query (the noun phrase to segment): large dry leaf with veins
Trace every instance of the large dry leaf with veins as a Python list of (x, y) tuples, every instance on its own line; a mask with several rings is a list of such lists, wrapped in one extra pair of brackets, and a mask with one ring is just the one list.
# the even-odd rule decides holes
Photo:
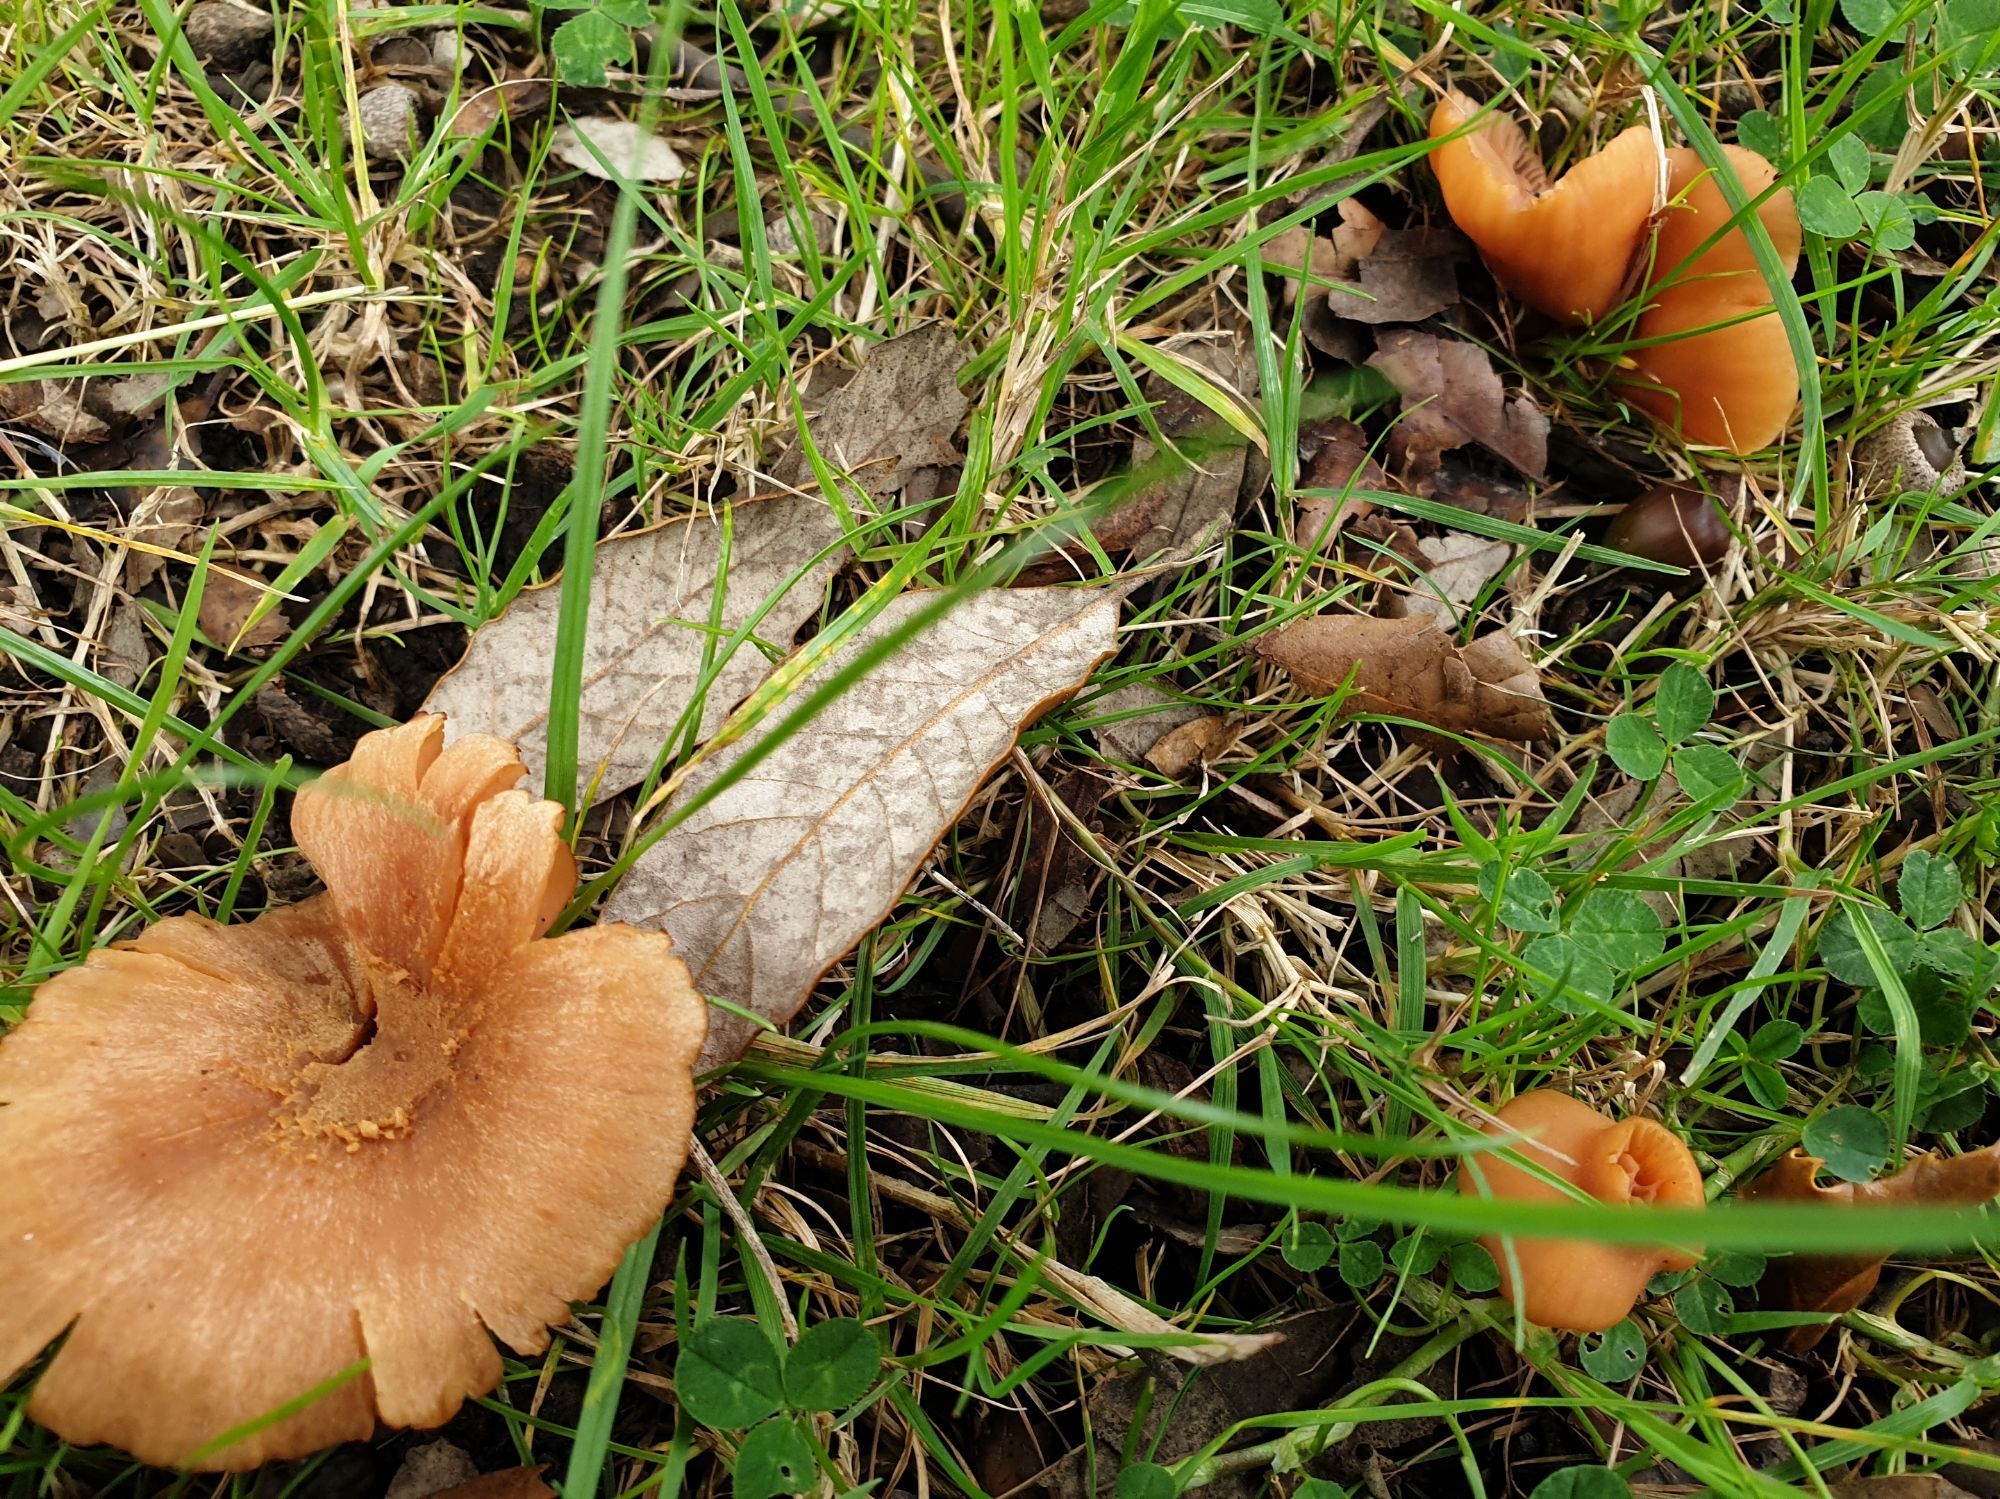
[[(787, 589), (787, 579), (840, 539), (840, 526), (824, 501), (804, 496), (738, 504), (732, 511), (728, 569), (722, 571), (723, 527), (719, 517), (701, 515), (600, 544), (593, 573), (580, 706), (579, 766), (595, 800), (615, 794), (643, 780), (696, 690), (705, 661), (772, 599), (754, 632), (782, 651), (820, 606), (838, 556), (814, 564)], [(523, 591), (505, 613), (478, 629), (463, 660), (434, 687), (425, 710), (446, 714), (451, 735), (485, 732), (518, 744), (535, 780), (543, 769), (559, 586)], [(747, 640), (722, 667), (703, 704), (702, 738), (769, 672), (770, 658)], [(723, 591), (718, 637), (710, 630), (718, 583)]]
[(1554, 726), (1534, 668), (1508, 633), (1496, 630), (1459, 648), (1430, 615), (1386, 619), (1360, 615), (1327, 615), (1293, 621), (1257, 641), (1256, 653), (1284, 668), (1300, 686), (1317, 696), (1331, 695), (1352, 680), (1355, 688), (1342, 710), (1409, 718), (1453, 732), (1517, 741), (1553, 738)]
[[(1741, 1191), (1744, 1201), (1809, 1202), (1837, 1209), (1859, 1204), (1870, 1207), (1974, 1205), (2000, 1196), (2000, 1147), (1990, 1147), (1955, 1157), (1925, 1155), (1912, 1160), (1893, 1175), (1877, 1181), (1821, 1186), (1816, 1179), (1824, 1161), (1796, 1148)], [(1774, 1260), (1763, 1288), (1772, 1304), (1789, 1310), (1840, 1313), (1860, 1305), (1874, 1289), (1887, 1256), (1862, 1254), (1830, 1255), (1797, 1254)], [(1783, 1340), (1787, 1350), (1798, 1354), (1809, 1349), (1825, 1334), (1826, 1324), (1794, 1327)]]
[[(1115, 646), (1118, 596), (1091, 589), (1002, 589), (974, 596), (900, 648), (746, 775), (665, 835), (635, 862), (606, 908), (605, 920), (667, 930), (701, 990), (781, 1025), (798, 1011), (821, 976), (882, 920), (1026, 724), (1077, 689)], [(828, 674), (935, 599), (914, 592), (892, 602), (877, 620), (818, 668)], [(748, 1020), (712, 1008), (703, 1069), (735, 1059), (755, 1035)], [(750, 749), (746, 740), (695, 769), (677, 795), (685, 801)]]
[(1442, 454), (1471, 442), (1480, 444), (1532, 479), (1545, 475), (1549, 418), (1523, 396), (1509, 401), (1489, 355), (1474, 344), (1408, 329), (1394, 329), (1378, 334), (1376, 353), (1366, 362), (1389, 378), (1401, 394), (1403, 414), (1391, 434), (1391, 445), (1410, 479), (1423, 480), (1438, 470)]

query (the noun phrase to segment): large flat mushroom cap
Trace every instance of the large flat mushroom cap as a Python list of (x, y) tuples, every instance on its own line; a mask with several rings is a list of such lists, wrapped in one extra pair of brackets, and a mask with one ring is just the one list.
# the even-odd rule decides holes
[(28, 1414), (73, 1442), (109, 1442), (153, 1463), (236, 1469), (370, 1435), (376, 1424), (435, 1425), (497, 1382), (502, 1368), (489, 1331), (523, 1353), (539, 1350), (572, 1301), (593, 1293), (670, 1199), (693, 1124), (692, 1067), (705, 1031), (705, 1007), (666, 937), (613, 925), (542, 937), (576, 880), (554, 807), (510, 788), (522, 769), (507, 746), (474, 737), (441, 751), (441, 719), (368, 735), (350, 763), (299, 794), (293, 829), (330, 891), (238, 926), (176, 916), (44, 983), (24, 1020), (0, 1045), (0, 1270), (11, 1313), (0, 1325), (0, 1379), (13, 1376), (68, 1330), (31, 1394)]

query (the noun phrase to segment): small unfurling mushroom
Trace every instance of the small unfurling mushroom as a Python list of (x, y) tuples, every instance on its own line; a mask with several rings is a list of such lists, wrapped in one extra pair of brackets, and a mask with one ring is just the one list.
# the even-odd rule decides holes
[[(1755, 260), (1748, 236), (1740, 224), (1729, 227), (1734, 214), (1711, 172), (1692, 149), (1669, 151), (1670, 204), (1656, 238), (1652, 267), (1630, 355), (1638, 376), (1621, 381), (1627, 398), (1690, 441), (1743, 455), (1768, 445), (1784, 432), (1799, 397), (1798, 373), (1784, 328), (1773, 307), (1773, 294)], [(1800, 225), (1790, 189), (1779, 189), (1755, 209), (1789, 277), (1802, 247)], [(1723, 151), (1746, 197), (1754, 200), (1775, 181), (1775, 169), (1756, 153), (1726, 145)]]
[[(1991, 1146), (1959, 1156), (1921, 1155), (1889, 1177), (1869, 1182), (1820, 1186), (1816, 1177), (1824, 1161), (1796, 1148), (1739, 1193), (1743, 1201), (1808, 1202), (1841, 1209), (1858, 1203), (1886, 1207), (1896, 1205), (1935, 1206), (1979, 1204), (2000, 1196), (2000, 1147)], [(1764, 1289), (1772, 1304), (1790, 1310), (1841, 1313), (1860, 1305), (1874, 1289), (1887, 1255), (1865, 1253), (1833, 1255), (1797, 1254), (1773, 1261)], [(1826, 1323), (1794, 1327), (1782, 1340), (1787, 1352), (1802, 1353), (1814, 1346), (1826, 1332)]]
[(1958, 440), (1925, 411), (1904, 411), (1857, 444), (1854, 455), (1856, 478), (1874, 496), (1888, 497), (1908, 490), (1948, 495), (1966, 485), (1968, 474)]
[(1608, 528), (1603, 542), (1608, 548), (1641, 558), (1691, 569), (1710, 568), (1725, 559), (1735, 538), (1727, 511), (1715, 497), (1692, 485), (1668, 483), (1657, 485), (1629, 503)]
[[(512, 746), (480, 735), (443, 747), (443, 719), (432, 716), (363, 737), (349, 762), (298, 792), (291, 829), (328, 892), (234, 926), (191, 915), (168, 918), (45, 982), (0, 1052), (0, 1382), (64, 1338), (28, 1398), (28, 1414), (72, 1443), (112, 1443), (153, 1464), (239, 1469), (371, 1435), (377, 1425), (436, 1426), (501, 1378), (494, 1336), (523, 1353), (542, 1349), (574, 1299), (593, 1293), (670, 1199), (693, 1125), (692, 1067), (705, 1033), (705, 1005), (665, 935), (609, 925), (544, 937), (577, 882), (556, 806), (513, 788), (524, 770)], [(216, 1438), (268, 1419), (218, 1450)]]
[[(1541, 1090), (1520, 1095), (1498, 1112), (1487, 1133), (1507, 1140), (1522, 1157), (1603, 1203), (1699, 1209), (1706, 1204), (1701, 1176), (1686, 1146), (1660, 1123), (1640, 1117), (1617, 1122), (1564, 1093)], [(1665, 1247), (1491, 1234), (1480, 1238), (1501, 1270), (1501, 1289), (1529, 1322), (1555, 1329), (1594, 1333), (1612, 1327), (1629, 1313), (1654, 1273), (1693, 1267), (1700, 1253)], [(1460, 1169), (1461, 1191), (1486, 1197), (1532, 1202), (1568, 1201), (1560, 1188), (1487, 1152)]]
[(1658, 158), (1648, 130), (1629, 127), (1551, 184), (1533, 146), (1513, 122), (1496, 113), (1470, 132), (1449, 139), (1475, 118), (1479, 106), (1455, 90), (1438, 102), (1430, 123), (1430, 136), (1438, 141), (1429, 158), (1452, 219), (1480, 250), (1495, 279), (1515, 297), (1559, 320), (1575, 324), (1593, 322), (1618, 304), (1653, 212)]

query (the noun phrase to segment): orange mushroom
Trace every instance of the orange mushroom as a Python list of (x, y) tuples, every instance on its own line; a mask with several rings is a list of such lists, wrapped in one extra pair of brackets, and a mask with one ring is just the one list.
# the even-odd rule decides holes
[[(556, 806), (512, 787), (524, 770), (512, 747), (481, 735), (443, 747), (443, 719), (430, 716), (362, 738), (351, 760), (298, 793), (291, 827), (328, 893), (229, 927), (194, 915), (165, 919), (41, 985), (23, 1022), (0, 1042), (0, 1382), (68, 1333), (29, 1396), (28, 1414), (73, 1443), (109, 1442), (153, 1463), (233, 1470), (372, 1435), (377, 1423), (431, 1427), (498, 1382), (503, 1368), (489, 1332), (520, 1352), (540, 1351), (574, 1299), (593, 1293), (669, 1200), (690, 1139), (693, 1065), (705, 1032), (705, 1007), (666, 936), (613, 925), (543, 936), (576, 885)], [(218, 1450), (224, 1433), (276, 1417)]]
[[(1615, 1121), (1565, 1093), (1542, 1089), (1520, 1095), (1499, 1111), (1487, 1134), (1506, 1140), (1524, 1158), (1603, 1203), (1700, 1209), (1706, 1204), (1701, 1176), (1686, 1146), (1660, 1123), (1642, 1118)], [(1518, 1305), (1525, 1320), (1546, 1327), (1583, 1332), (1603, 1331), (1626, 1317), (1655, 1273), (1693, 1267), (1700, 1253), (1663, 1247), (1489, 1234), (1480, 1239), (1500, 1268), (1502, 1293)], [(1561, 1188), (1493, 1154), (1483, 1154), (1460, 1171), (1461, 1191), (1486, 1197), (1531, 1202), (1568, 1201)]]
[[(1669, 151), (1670, 206), (1659, 229), (1646, 295), (1648, 305), (1637, 321), (1632, 356), (1637, 378), (1620, 378), (1627, 398), (1688, 440), (1743, 455), (1768, 445), (1785, 431), (1799, 396), (1798, 373), (1784, 328), (1773, 308), (1773, 294), (1755, 260), (1747, 234), (1740, 225), (1727, 228), (1712, 246), (1701, 247), (1734, 217), (1713, 174), (1692, 149)], [(1791, 191), (1782, 189), (1760, 202), (1756, 211), (1789, 277), (1801, 251), (1801, 229)], [(1774, 183), (1776, 170), (1759, 155), (1731, 145), (1722, 148), (1744, 194), (1754, 200)]]
[(1453, 222), (1477, 245), (1496, 280), (1518, 299), (1560, 320), (1578, 325), (1599, 319), (1620, 302), (1655, 206), (1659, 160), (1648, 130), (1632, 126), (1551, 184), (1533, 147), (1514, 123), (1495, 113), (1470, 132), (1447, 140), (1476, 117), (1478, 105), (1454, 90), (1440, 100), (1431, 117), (1430, 136), (1439, 142), (1429, 157)]

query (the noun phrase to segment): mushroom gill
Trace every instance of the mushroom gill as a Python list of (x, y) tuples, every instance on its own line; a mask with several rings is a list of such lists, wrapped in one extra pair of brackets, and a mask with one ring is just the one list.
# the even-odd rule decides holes
[[(1750, 241), (1711, 172), (1693, 150), (1680, 147), (1668, 153), (1670, 205), (1660, 225), (1631, 358), (1638, 374), (1620, 380), (1626, 397), (1689, 441), (1745, 455), (1773, 442), (1787, 427), (1799, 395), (1799, 376), (1783, 325), (1773, 308), (1773, 294), (1755, 260)], [(1790, 277), (1802, 247), (1799, 221), (1790, 189), (1781, 189), (1759, 202), (1755, 211)], [(1740, 147), (1721, 148), (1745, 196), (1754, 201), (1775, 182), (1775, 169), (1761, 157)]]
[[(480, 735), (443, 747), (443, 719), (426, 717), (364, 737), (351, 760), (298, 793), (291, 826), (328, 893), (230, 927), (196, 916), (169, 917), (46, 982), (0, 1052), (0, 1278), (12, 1305), (0, 1332), (0, 1380), (13, 1376), (67, 1330), (29, 1398), (28, 1414), (73, 1443), (110, 1442), (151, 1463), (236, 1469), (371, 1435), (376, 1425), (436, 1426), (502, 1374), (491, 1334), (522, 1353), (542, 1349), (572, 1300), (593, 1293), (669, 1200), (691, 1135), (694, 1061), (705, 1032), (705, 1006), (666, 936), (613, 925), (543, 936), (576, 884), (557, 806), (512, 788), (524, 771), (512, 747)], [(217, 1437), (276, 1416), (218, 1451)]]
[(1583, 324), (1600, 318), (1619, 303), (1654, 209), (1658, 156), (1648, 130), (1635, 126), (1624, 131), (1551, 184), (1534, 149), (1517, 126), (1496, 112), (1471, 131), (1456, 135), (1477, 117), (1478, 105), (1455, 89), (1441, 99), (1432, 114), (1430, 162), (1453, 221), (1479, 248), (1495, 279), (1518, 299), (1566, 323)]
[[(1513, 1146), (1523, 1158), (1601, 1202), (1620, 1206), (1705, 1207), (1702, 1179), (1686, 1146), (1661, 1124), (1640, 1117), (1617, 1122), (1564, 1093), (1540, 1090), (1520, 1095), (1499, 1111), (1485, 1132)], [(1583, 1332), (1606, 1330), (1627, 1316), (1655, 1272), (1691, 1268), (1700, 1254), (1665, 1247), (1491, 1234), (1480, 1237), (1501, 1271), (1501, 1293), (1518, 1306), (1525, 1320), (1546, 1327)], [(1531, 1203), (1569, 1200), (1560, 1187), (1493, 1154), (1483, 1154), (1460, 1170), (1461, 1191), (1485, 1197)]]

